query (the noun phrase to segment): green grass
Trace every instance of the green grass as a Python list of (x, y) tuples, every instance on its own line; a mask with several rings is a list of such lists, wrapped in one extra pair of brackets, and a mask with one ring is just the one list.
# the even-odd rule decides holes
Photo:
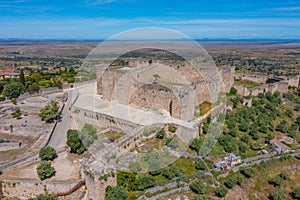
[(250, 89), (261, 85), (263, 84), (255, 82), (254, 81), (246, 80), (235, 80), (234, 83), (238, 85), (243, 85), (248, 88)]

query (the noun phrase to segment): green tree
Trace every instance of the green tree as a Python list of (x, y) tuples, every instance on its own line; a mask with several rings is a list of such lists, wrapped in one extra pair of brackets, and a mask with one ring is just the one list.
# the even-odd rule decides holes
[(298, 117), (297, 118), (295, 123), (299, 126), (300, 126), (300, 116)]
[(105, 200), (124, 200), (128, 199), (128, 195), (125, 191), (124, 189), (119, 186), (114, 187), (108, 186), (107, 185), (105, 196)]
[(40, 112), (39, 116), (40, 116), (42, 121), (46, 121), (47, 123), (51, 122), (59, 117), (59, 110), (58, 103), (56, 102), (51, 102), (44, 106), (44, 108), (40, 110)]
[(220, 187), (215, 190), (215, 192), (216, 196), (220, 197), (221, 199), (221, 197), (225, 197), (228, 191), (228, 189), (223, 185), (220, 186)]
[(49, 161), (41, 161), (38, 167), (37, 168), (37, 173), (40, 179), (43, 180), (49, 178), (53, 175), (54, 175), (55, 171), (55, 169), (51, 166), (51, 162)]
[(163, 170), (163, 171), (162, 175), (169, 180), (173, 179), (174, 178), (180, 173), (179, 169), (178, 169), (174, 166), (173, 166), (168, 169)]
[(202, 143), (199, 139), (195, 138), (195, 140), (194, 138), (189, 146), (189, 148), (197, 152), (199, 152), (201, 147)]
[(82, 142), (79, 136), (80, 132), (77, 130), (71, 130), (71, 129), (67, 131), (67, 145), (71, 148), (71, 152), (79, 154), (83, 153), (86, 149), (86, 148)]
[(202, 160), (198, 160), (196, 163), (195, 168), (199, 170), (205, 170), (206, 169), (206, 165), (204, 161)]
[(143, 176), (145, 177), (141, 177), (138, 181), (139, 182), (138, 189), (140, 190), (144, 190), (152, 187), (155, 186), (155, 181), (154, 177), (150, 176)]
[(14, 98), (21, 96), (19, 95), (24, 93), (26, 89), (24, 85), (19, 82), (12, 82), (10, 83), (9, 83), (5, 85), (3, 90), (2, 93), (5, 96), (11, 99)]
[(278, 175), (269, 180), (269, 184), (276, 186), (280, 186), (283, 182), (283, 179)]
[(49, 146), (48, 146), (41, 148), (39, 152), (39, 156), (41, 160), (53, 160), (56, 156), (56, 151), (53, 147)]
[(19, 80), (21, 84), (25, 85), (25, 78), (23, 69), (21, 69), (20, 72), (19, 76)]
[(232, 189), (237, 183), (237, 178), (235, 176), (231, 175), (227, 177), (225, 183), (224, 183), (226, 187), (229, 187), (227, 188)]
[(229, 91), (230, 95), (236, 95), (237, 93), (237, 89), (233, 87), (231, 87), (230, 89), (230, 93)]
[(279, 190), (275, 190), (269, 195), (269, 199), (272, 200), (286, 200), (287, 198), (284, 192), (285, 191)]
[(289, 109), (288, 108), (285, 112), (286, 116), (292, 118), (293, 116), (293, 112)]
[(193, 181), (189, 186), (192, 191), (197, 194), (204, 194), (205, 190), (205, 186), (201, 180), (200, 179), (196, 179), (198, 180)]
[(247, 178), (251, 178), (254, 174), (255, 172), (253, 168), (249, 167), (245, 168), (244, 167), (241, 171), (241, 175), (242, 174)]
[(288, 128), (287, 126), (287, 122), (284, 120), (283, 120), (276, 126), (276, 130), (282, 132), (282, 133), (286, 133)]
[(213, 200), (211, 197), (207, 196), (199, 195), (197, 195), (193, 198), (196, 200)]
[(300, 198), (300, 187), (295, 187), (292, 192), (291, 194), (293, 198), (294, 199), (295, 199), (299, 200)]

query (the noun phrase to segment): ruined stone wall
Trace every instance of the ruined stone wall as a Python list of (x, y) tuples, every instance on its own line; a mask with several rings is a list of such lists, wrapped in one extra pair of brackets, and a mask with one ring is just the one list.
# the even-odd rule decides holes
[(281, 94), (289, 92), (288, 91), (288, 82), (284, 81), (282, 81), (278, 82), (269, 84), (266, 84), (250, 89), (251, 95), (256, 96), (260, 93), (264, 93), (271, 92), (272, 94), (277, 91)]
[(300, 75), (296, 75), (298, 76), (286, 78), (287, 81), (289, 86), (296, 87), (300, 87)]
[(265, 84), (269, 77), (267, 76), (254, 75), (250, 74), (235, 73), (234, 77), (235, 79), (248, 80), (255, 82), (261, 83)]
[(56, 195), (58, 193), (63, 193), (69, 191), (75, 185), (80, 181), (64, 182), (53, 182), (29, 180), (2, 180), (2, 190), (3, 196), (9, 197), (13, 197), (24, 200), (38, 195), (47, 193), (52, 195)]
[(113, 172), (108, 172), (101, 174), (95, 174), (90, 171), (89, 171), (87, 167), (85, 167), (83, 174), (84, 174), (84, 178), (86, 182), (86, 186), (88, 191), (87, 197), (88, 195), (88, 199), (95, 200), (104, 200), (105, 198), (105, 191), (107, 186), (116, 186), (117, 184), (116, 174)]
[(234, 88), (238, 89), (237, 90), (237, 94), (242, 96), (246, 96), (250, 95), (250, 91), (249, 90), (246, 86), (242, 85), (234, 85)]
[(235, 67), (231, 66), (223, 66), (221, 67), (220, 68), (221, 73), (223, 84), (224, 84), (223, 87), (223, 91), (227, 93), (228, 92), (229, 92), (231, 87), (232, 87), (234, 83)]
[(160, 85), (152, 84), (148, 84), (150, 85), (145, 85), (140, 88), (137, 89), (131, 97), (129, 103), (137, 106), (141, 108), (144, 108), (153, 110), (164, 109), (169, 112), (171, 112), (172, 116), (176, 118), (180, 118), (181, 116), (179, 101), (173, 92), (169, 89)]
[(79, 119), (83, 117), (97, 121), (99, 126), (100, 127), (104, 129), (114, 127), (112, 128), (120, 129), (125, 133), (130, 133), (138, 131), (138, 130), (142, 127), (137, 124), (133, 123), (128, 120), (129, 121), (126, 121), (122, 119), (118, 119), (108, 115), (102, 113), (98, 113), (93, 111), (86, 110), (82, 108), (74, 107), (74, 110), (76, 110), (76, 116), (74, 117), (79, 117)]

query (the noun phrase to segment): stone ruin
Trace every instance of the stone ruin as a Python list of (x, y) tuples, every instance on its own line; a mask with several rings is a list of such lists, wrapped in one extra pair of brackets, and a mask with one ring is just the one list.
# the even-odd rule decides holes
[(127, 66), (111, 66), (106, 69), (103, 74), (97, 82), (97, 93), (102, 96), (103, 100), (108, 101), (116, 100), (122, 104), (135, 106), (139, 108), (150, 110), (157, 110), (162, 109), (167, 111), (171, 117), (188, 121), (194, 119), (194, 113), (197, 112), (198, 105), (205, 101), (216, 103), (219, 92), (228, 92), (234, 83), (234, 67), (226, 66), (222, 67), (211, 77), (206, 77), (210, 67), (199, 69), (186, 61), (178, 61), (174, 63), (167, 63), (159, 61), (150, 61), (138, 59), (126, 59)]

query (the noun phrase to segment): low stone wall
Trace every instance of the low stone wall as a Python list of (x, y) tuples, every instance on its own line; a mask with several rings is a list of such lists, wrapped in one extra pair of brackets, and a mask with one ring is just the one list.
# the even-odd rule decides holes
[(15, 197), (24, 200), (38, 195), (47, 193), (52, 195), (56, 195), (59, 193), (65, 193), (71, 190), (74, 186), (80, 182), (80, 180), (76, 181), (68, 182), (50, 182), (30, 180), (2, 180), (1, 187), (2, 195), (6, 197)]
[(235, 79), (248, 80), (260, 83), (264, 83), (262, 84), (266, 83), (267, 79), (268, 81), (269, 76), (265, 76), (257, 75), (248, 74), (236, 73), (234, 76)]
[(288, 91), (288, 82), (284, 81), (282, 81), (278, 82), (269, 84), (266, 84), (250, 89), (250, 91), (253, 96), (257, 96), (260, 93), (265, 93), (269, 92), (273, 93), (277, 91), (281, 94), (289, 92)]

